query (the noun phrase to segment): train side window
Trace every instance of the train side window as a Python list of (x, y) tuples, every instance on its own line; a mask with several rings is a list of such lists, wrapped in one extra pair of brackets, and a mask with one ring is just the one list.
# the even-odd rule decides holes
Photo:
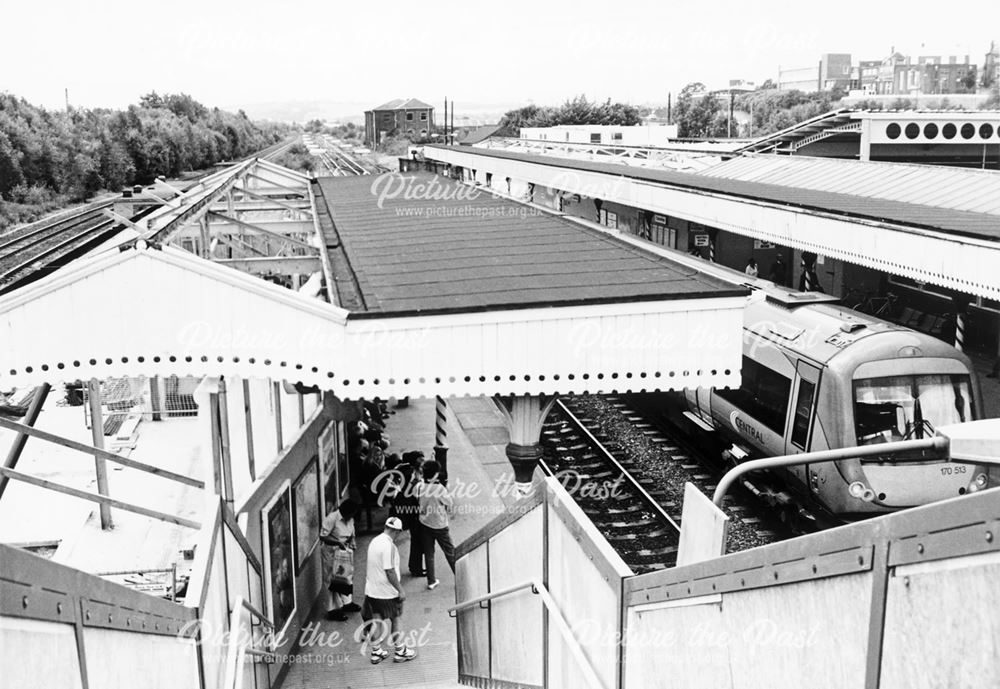
[(791, 379), (744, 356), (742, 362), (742, 379), (741, 388), (734, 390), (717, 389), (716, 393), (776, 433), (783, 435), (791, 388)]
[(811, 419), (815, 388), (815, 383), (802, 379), (800, 382), (791, 438), (791, 442), (799, 448), (804, 449), (808, 437), (809, 423)]

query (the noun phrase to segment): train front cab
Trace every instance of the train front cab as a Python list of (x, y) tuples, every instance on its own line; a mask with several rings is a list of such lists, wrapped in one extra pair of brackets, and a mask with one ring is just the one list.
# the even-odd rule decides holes
[[(932, 437), (938, 427), (975, 420), (981, 416), (981, 398), (977, 379), (964, 357), (901, 357), (893, 359), (863, 362), (856, 367), (841, 393), (846, 399), (845, 410), (850, 410), (852, 443), (860, 446)], [(888, 461), (854, 459), (838, 463), (844, 478), (849, 481), (847, 494), (856, 506), (858, 500), (891, 509), (904, 508), (962, 495), (986, 488), (988, 484), (987, 471), (982, 467), (914, 457)]]

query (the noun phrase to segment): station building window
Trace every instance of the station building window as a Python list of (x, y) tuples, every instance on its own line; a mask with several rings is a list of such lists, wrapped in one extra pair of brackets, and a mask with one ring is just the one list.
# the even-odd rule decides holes
[(599, 133), (591, 133), (590, 136), (590, 143), (595, 144), (593, 143), (597, 143), (597, 144), (601, 143), (601, 134)]
[(409, 121), (413, 121), (413, 113), (411, 112), (407, 112), (406, 115), (406, 120)]
[(423, 121), (427, 121), (428, 117), (428, 113), (427, 112), (424, 112), (420, 113), (420, 120)]
[(614, 132), (612, 135), (612, 140), (615, 141), (620, 142), (623, 140), (623, 136), (622, 132)]

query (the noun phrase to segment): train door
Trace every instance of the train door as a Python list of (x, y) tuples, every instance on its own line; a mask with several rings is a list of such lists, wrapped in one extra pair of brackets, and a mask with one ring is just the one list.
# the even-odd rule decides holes
[[(817, 390), (819, 385), (820, 369), (812, 364), (800, 360), (797, 364), (792, 394), (792, 417), (790, 427), (785, 439), (785, 453), (789, 455), (808, 451), (810, 446)], [(804, 484), (808, 484), (808, 465), (791, 467), (791, 472)]]

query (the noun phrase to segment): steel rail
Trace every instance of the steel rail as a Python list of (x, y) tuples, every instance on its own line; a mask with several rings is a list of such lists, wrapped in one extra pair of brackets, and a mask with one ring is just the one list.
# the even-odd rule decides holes
[(555, 404), (585, 436), (588, 441), (599, 451), (603, 459), (611, 463), (623, 475), (630, 485), (650, 508), (655, 513), (680, 533), (680, 525), (676, 523), (657, 501), (648, 493), (631, 472), (626, 469), (590, 432), (576, 416), (563, 404), (561, 400), (557, 400)]
[(0, 275), (0, 283), (6, 282), (16, 275), (26, 270), (35, 264), (63, 250), (70, 248), (81, 240), (94, 233), (110, 230), (117, 223), (112, 220), (105, 220), (77, 233), (67, 239), (52, 246), (9, 269)]

